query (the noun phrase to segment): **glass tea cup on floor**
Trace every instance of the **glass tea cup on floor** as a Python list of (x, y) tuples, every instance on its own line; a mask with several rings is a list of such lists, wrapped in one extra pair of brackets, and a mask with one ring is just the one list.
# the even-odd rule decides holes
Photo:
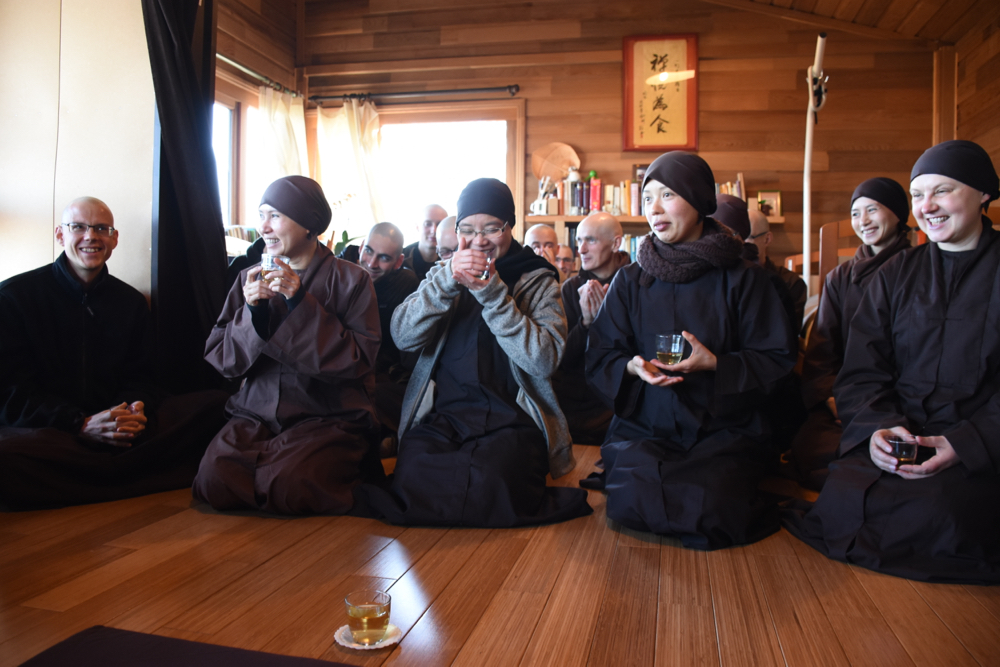
[(349, 626), (353, 640), (356, 644), (369, 645), (377, 644), (382, 641), (385, 636), (389, 622), (391, 603), (391, 596), (383, 591), (373, 590), (363, 590), (350, 593), (345, 598), (345, 602)]
[(900, 465), (908, 464), (912, 464), (916, 461), (918, 448), (917, 442), (913, 437), (894, 435), (886, 439), (888, 443), (892, 448), (892, 456), (897, 459)]
[(264, 253), (261, 258), (261, 269), (260, 280), (268, 280), (268, 274), (282, 269), (277, 263), (276, 260), (281, 260), (284, 264), (289, 264), (289, 259), (287, 256), (279, 255), (271, 255)]
[(683, 356), (684, 346), (684, 337), (680, 334), (656, 335), (656, 349), (657, 359), (662, 363), (670, 365), (676, 364), (680, 362)]

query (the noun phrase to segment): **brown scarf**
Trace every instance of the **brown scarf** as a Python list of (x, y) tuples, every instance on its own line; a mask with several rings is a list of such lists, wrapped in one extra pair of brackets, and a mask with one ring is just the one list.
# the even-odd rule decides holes
[(851, 269), (851, 282), (859, 285), (863, 279), (878, 269), (889, 259), (896, 254), (910, 247), (910, 242), (905, 232), (900, 232), (890, 245), (876, 255), (869, 245), (862, 244), (856, 251), (854, 264)]
[(642, 270), (640, 285), (647, 287), (653, 283), (653, 278), (672, 283), (689, 283), (715, 268), (729, 268), (741, 262), (744, 242), (727, 231), (722, 231), (713, 219), (705, 218), (703, 235), (696, 241), (673, 244), (662, 243), (651, 231), (641, 242), (637, 256), (637, 261)]

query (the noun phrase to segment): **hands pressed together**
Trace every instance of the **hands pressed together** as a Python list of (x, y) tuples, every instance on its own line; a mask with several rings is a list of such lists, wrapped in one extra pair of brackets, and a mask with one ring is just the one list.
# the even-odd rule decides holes
[[(932, 476), (959, 463), (959, 457), (945, 436), (914, 436), (904, 427), (898, 426), (887, 429), (880, 429), (872, 434), (869, 447), (871, 459), (878, 468), (906, 479), (919, 479)], [(933, 456), (919, 465), (909, 464), (900, 465), (899, 460), (892, 456), (892, 447), (887, 440), (890, 436), (901, 436), (914, 439), (919, 446), (932, 448), (936, 451)]]
[(260, 269), (248, 273), (246, 282), (243, 289), (245, 301), (249, 306), (256, 306), (260, 300), (272, 298), (277, 295), (282, 295), (287, 299), (292, 299), (301, 287), (301, 280), (296, 272), (287, 263), (277, 258), (275, 262), (281, 269), (269, 272), (267, 276), (263, 276)]
[(81, 428), (80, 435), (89, 440), (119, 447), (130, 447), (133, 439), (146, 428), (147, 419), (144, 413), (144, 404), (141, 400), (128, 404), (124, 402), (109, 409), (86, 418)]
[(581, 321), (584, 326), (589, 327), (595, 318), (605, 298), (609, 285), (603, 285), (595, 280), (591, 279), (578, 288), (578, 293), (580, 297)]
[(630, 360), (626, 368), (627, 372), (654, 386), (667, 386), (681, 382), (685, 379), (680, 376), (662, 374), (662, 370), (685, 374), (700, 371), (714, 371), (717, 366), (717, 357), (692, 334), (683, 330), (682, 335), (691, 346), (692, 350), (689, 357), (676, 364), (670, 365), (662, 363), (657, 359), (645, 360), (641, 355), (637, 355)]

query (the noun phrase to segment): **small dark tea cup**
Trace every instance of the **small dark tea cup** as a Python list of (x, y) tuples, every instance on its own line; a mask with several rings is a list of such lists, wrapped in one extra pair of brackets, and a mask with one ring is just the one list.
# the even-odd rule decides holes
[(915, 462), (917, 457), (918, 445), (915, 440), (897, 436), (892, 436), (886, 439), (892, 448), (892, 456), (898, 460), (900, 464), (911, 464)]

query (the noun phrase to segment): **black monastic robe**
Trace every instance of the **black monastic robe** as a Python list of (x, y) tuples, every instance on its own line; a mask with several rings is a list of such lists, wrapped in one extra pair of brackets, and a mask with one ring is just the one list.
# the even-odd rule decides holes
[(328, 249), (319, 244), (311, 263), (301, 275), (301, 299), (291, 308), (283, 297), (271, 298), (267, 307), (263, 338), (242, 295), (248, 268), (230, 292), (219, 319), (206, 344), (206, 358), (226, 378), (245, 378), (242, 388), (226, 405), (230, 421), (209, 445), (194, 483), (193, 494), (218, 509), (255, 509), (282, 514), (345, 513), (353, 506), (352, 489), (365, 478), (378, 478), (382, 472), (376, 451), (378, 428), (370, 397), (374, 389), (374, 366), (380, 339), (377, 302), (370, 278), (360, 266), (335, 258)]
[[(108, 273), (107, 267), (87, 288), (75, 278), (63, 253), (54, 263), (14, 277), (0, 284), (0, 501), (16, 509), (41, 508), (108, 501), (189, 486), (208, 442), (224, 421), (222, 408), (227, 396), (224, 392), (202, 392), (168, 398), (152, 383), (152, 331), (147, 301), (141, 293)], [(86, 418), (116, 405), (144, 401), (147, 427), (127, 448), (89, 441), (78, 435)]]
[(435, 265), (436, 259), (429, 262), (424, 259), (419, 249), (419, 241), (403, 248), (404, 260), (404, 265), (415, 273), (421, 282), (425, 278), (431, 267)]
[(843, 363), (850, 322), (856, 312), (866, 288), (878, 270), (893, 256), (911, 246), (905, 234), (899, 234), (893, 242), (876, 255), (869, 246), (861, 245), (851, 260), (834, 268), (826, 277), (815, 323), (811, 332), (804, 360), (802, 376), (802, 397), (809, 415), (791, 443), (791, 460), (801, 483), (809, 488), (820, 490), (828, 474), (828, 465), (836, 456), (842, 433), (841, 425), (829, 410), (826, 401), (833, 396), (833, 385)]
[(412, 355), (402, 356), (391, 336), (391, 319), (396, 308), (419, 287), (420, 280), (412, 270), (404, 267), (384, 275), (374, 283), (378, 304), (381, 333), (381, 343), (376, 361), (376, 388), (373, 398), (378, 419), (381, 425), (381, 438), (395, 438), (399, 428), (400, 416), (408, 380), (415, 360)]
[[(1000, 236), (984, 216), (984, 230), (975, 250), (959, 253), (944, 252), (933, 242), (894, 256), (873, 278), (852, 320), (843, 365), (833, 389), (844, 428), (839, 458), (830, 464), (830, 475), (815, 505), (796, 503), (785, 515), (785, 524), (794, 535), (832, 558), (893, 575), (928, 581), (1000, 583), (1000, 441), (996, 438), (1000, 430)], [(910, 480), (878, 469), (870, 459), (869, 441), (873, 431), (902, 425), (916, 435), (945, 435), (960, 459), (959, 464), (924, 479)]]
[[(776, 465), (777, 455), (769, 440), (769, 428), (759, 409), (768, 392), (790, 372), (795, 362), (795, 345), (778, 297), (763, 271), (743, 260), (731, 269), (712, 269), (688, 283), (670, 283), (655, 278), (647, 288), (639, 281), (643, 271), (636, 263), (617, 272), (599, 313), (590, 329), (587, 356), (588, 381), (616, 411), (601, 453), (605, 468), (608, 517), (628, 527), (678, 537), (688, 548), (713, 549), (752, 542), (778, 530), (778, 509), (757, 492), (758, 482)], [(646, 359), (656, 358), (655, 336), (688, 331), (717, 356), (717, 370), (686, 374), (682, 383), (666, 387), (653, 387), (626, 372), (626, 364), (637, 354)]]
[(612, 258), (616, 271), (603, 281), (588, 271), (582, 270), (576, 275), (566, 280), (560, 287), (567, 320), (568, 332), (564, 353), (558, 370), (552, 381), (561, 408), (566, 418), (575, 444), (601, 445), (611, 421), (613, 413), (586, 383), (585, 356), (589, 326), (582, 324), (579, 288), (593, 279), (607, 286), (621, 267), (629, 263), (629, 254), (619, 251)]

